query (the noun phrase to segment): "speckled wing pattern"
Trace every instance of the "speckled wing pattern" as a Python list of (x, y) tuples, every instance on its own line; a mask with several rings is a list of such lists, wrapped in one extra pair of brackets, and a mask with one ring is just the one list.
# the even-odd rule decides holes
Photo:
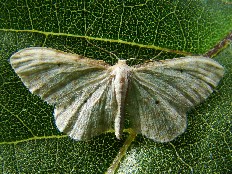
[(213, 92), (213, 88), (216, 87), (223, 75), (224, 71), (222, 66), (215, 61), (209, 58), (195, 56), (191, 57), (178, 58), (169, 60), (150, 62), (140, 66), (135, 66), (131, 74), (131, 79), (126, 102), (126, 111), (129, 117), (127, 118), (131, 121), (131, 126), (136, 132), (144, 135), (149, 138), (159, 142), (167, 142), (172, 140), (185, 131), (187, 123), (186, 113), (189, 109), (203, 101)]
[(40, 96), (44, 100), (51, 104), (55, 105), (54, 115), (56, 124), (59, 130), (67, 134), (72, 138), (78, 140), (87, 140), (94, 136), (101, 134), (103, 132), (113, 128), (116, 106), (115, 99), (115, 95), (112, 87), (112, 83), (108, 69), (109, 65), (103, 62), (82, 57), (75, 54), (71, 54), (56, 50), (47, 48), (35, 47), (24, 49), (12, 55), (10, 61), (12, 66), (23, 82), (26, 87), (28, 87), (31, 92)]

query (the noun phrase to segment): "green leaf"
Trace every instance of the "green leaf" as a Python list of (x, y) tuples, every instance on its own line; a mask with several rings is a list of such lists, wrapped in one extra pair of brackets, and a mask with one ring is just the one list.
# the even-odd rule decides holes
[(188, 127), (186, 132), (170, 143), (157, 143), (139, 135), (135, 135), (130, 129), (126, 129), (124, 137), (121, 141), (117, 140), (112, 132), (100, 135), (87, 142), (77, 142), (59, 132), (54, 124), (53, 107), (48, 105), (38, 97), (31, 94), (22, 83), (9, 64), (9, 57), (18, 50), (28, 47), (37, 46), (49, 47), (79, 54), (95, 59), (101, 59), (113, 65), (117, 60), (107, 52), (112, 52), (121, 58), (128, 59), (131, 65), (153, 58), (162, 59), (177, 57), (194, 54), (203, 54), (211, 49), (225, 37), (232, 30), (232, 5), (226, 1), (197, 1), (193, 0), (167, 1), (130, 0), (126, 1), (55, 1), (51, 0), (37, 1), (8, 0), (0, 2), (1, 7), (0, 14), (0, 169), (1, 173), (102, 173), (106, 172), (131, 173), (231, 173), (231, 132), (230, 128), (232, 111), (232, 91), (231, 87), (232, 53), (231, 45), (217, 56), (216, 60), (226, 68), (226, 74), (215, 92), (203, 103), (188, 113)]

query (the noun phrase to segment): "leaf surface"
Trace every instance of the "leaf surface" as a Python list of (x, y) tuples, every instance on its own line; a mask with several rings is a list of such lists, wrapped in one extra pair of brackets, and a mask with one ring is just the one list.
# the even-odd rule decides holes
[(128, 59), (128, 64), (133, 65), (153, 58), (163, 59), (195, 54), (203, 54), (211, 49), (225, 37), (232, 30), (232, 5), (223, 1), (158, 1), (145, 1), (141, 0), (121, 1), (54, 1), (50, 0), (42, 1), (22, 0), (14, 1), (0, 1), (1, 8), (0, 13), (0, 169), (1, 173), (102, 173), (106, 172), (133, 173), (229, 173), (231, 169), (231, 132), (230, 128), (232, 111), (232, 91), (231, 86), (232, 82), (231, 71), (232, 50), (230, 46), (215, 58), (226, 70), (225, 76), (216, 90), (206, 101), (188, 113), (188, 127), (186, 132), (170, 143), (156, 143), (139, 135), (135, 136), (130, 129), (126, 129), (122, 141), (116, 139), (113, 131), (94, 138), (90, 141), (84, 142), (75, 141), (60, 133), (54, 124), (53, 107), (45, 103), (38, 97), (30, 93), (17, 76), (9, 64), (9, 59), (12, 54), (21, 49), (34, 46), (48, 47), (78, 54), (95, 59), (103, 60), (112, 65), (118, 60), (107, 52), (112, 52), (120, 58)]

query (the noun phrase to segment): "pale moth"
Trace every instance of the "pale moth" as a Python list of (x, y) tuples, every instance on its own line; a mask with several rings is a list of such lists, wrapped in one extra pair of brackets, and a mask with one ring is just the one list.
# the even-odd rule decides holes
[(186, 112), (194, 106), (205, 100), (213, 91), (218, 84), (224, 73), (223, 67), (218, 63), (210, 58), (199, 56), (190, 56), (160, 61), (152, 61), (141, 65), (129, 66), (126, 64), (126, 60), (118, 60), (117, 64), (113, 66), (108, 65), (102, 61), (90, 59), (76, 54), (72, 54), (49, 48), (37, 47), (32, 47), (21, 50), (11, 56), (10, 61), (13, 68), (30, 92), (39, 96), (49, 104), (55, 105), (54, 114), (56, 126), (60, 131), (65, 133), (75, 140), (87, 140), (95, 136), (114, 128), (116, 137), (120, 140), (124, 127), (124, 121), (126, 115), (133, 130), (157, 142), (167, 142), (172, 140), (185, 131), (187, 124)]

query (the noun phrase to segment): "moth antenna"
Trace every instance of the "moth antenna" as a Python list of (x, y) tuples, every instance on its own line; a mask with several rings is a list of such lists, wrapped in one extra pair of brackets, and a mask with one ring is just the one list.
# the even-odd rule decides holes
[(145, 59), (141, 59), (134, 57), (136, 58), (130, 58), (126, 60), (139, 60), (143, 61)]
[(117, 60), (120, 60), (115, 54), (100, 47), (92, 43), (86, 38), (86, 40), (88, 43), (89, 44), (107, 53), (114, 56)]
[(163, 53), (163, 50), (159, 52), (156, 56), (149, 60), (153, 60), (152, 61), (158, 57)]
[(71, 50), (68, 48), (65, 49), (69, 51), (68, 52), (72, 53), (73, 54), (77, 54), (72, 50)]

